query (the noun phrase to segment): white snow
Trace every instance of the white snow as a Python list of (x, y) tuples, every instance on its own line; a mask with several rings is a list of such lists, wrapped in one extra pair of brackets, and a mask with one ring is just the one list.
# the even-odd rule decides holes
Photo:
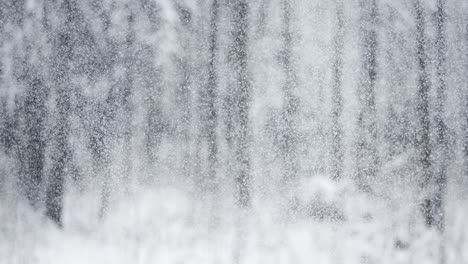
[[(213, 197), (197, 197), (186, 190), (169, 185), (142, 189), (124, 199), (115, 202), (104, 219), (97, 219), (93, 201), (97, 197), (77, 193), (68, 195), (65, 203), (70, 203), (65, 212), (65, 227), (61, 230), (21, 201), (16, 201), (16, 208), (1, 208), (1, 213), (6, 219), (0, 240), (1, 263), (42, 263), (46, 264), (103, 263), (115, 264), (122, 263), (284, 263), (430, 263), (438, 256), (437, 233), (425, 228), (415, 216), (415, 209), (390, 207), (387, 201), (370, 200), (364, 195), (342, 192), (341, 197), (336, 197), (337, 189), (319, 176), (314, 180), (310, 180), (311, 189), (322, 190), (325, 199), (341, 199), (346, 209), (346, 221), (327, 221), (301, 215), (291, 218), (284, 212), (279, 212), (271, 201), (260, 201), (251, 209), (243, 213), (234, 207), (219, 203), (217, 210), (210, 206)], [(468, 259), (463, 247), (468, 230), (461, 225), (468, 214), (456, 214), (455, 223), (447, 225), (449, 229), (459, 230), (454, 234), (448, 233), (449, 240), (456, 244), (448, 253), (449, 260)]]

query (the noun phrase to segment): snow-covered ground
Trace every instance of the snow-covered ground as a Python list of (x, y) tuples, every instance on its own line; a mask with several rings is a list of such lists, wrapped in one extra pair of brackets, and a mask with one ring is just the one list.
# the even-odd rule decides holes
[[(142, 189), (115, 202), (103, 219), (98, 220), (96, 197), (72, 192), (67, 196), (63, 230), (57, 228), (39, 212), (35, 212), (23, 202), (10, 200), (11, 207), (2, 202), (1, 213), (3, 220), (0, 239), (0, 263), (42, 263), (46, 264), (83, 263), (115, 264), (122, 263), (220, 263), (362, 263), (437, 263), (439, 248), (439, 240), (435, 231), (427, 230), (421, 222), (417, 209), (409, 203), (405, 207), (392, 205), (390, 200), (371, 198), (350, 189), (333, 189), (324, 178), (309, 182), (317, 188), (308, 190), (317, 194), (299, 198), (299, 204), (295, 211), (282, 211), (274, 199), (258, 198), (250, 210), (240, 211), (223, 200), (211, 197), (200, 197), (182, 188), (169, 185)], [(447, 263), (467, 263), (468, 257), (466, 238), (468, 234), (468, 229), (465, 224), (468, 215), (459, 200), (449, 212), (457, 212), (451, 216), (447, 229)], [(343, 217), (319, 217), (311, 211), (320, 210), (330, 203)], [(323, 210), (322, 216), (335, 212)], [(310, 207), (307, 203), (316, 204)]]

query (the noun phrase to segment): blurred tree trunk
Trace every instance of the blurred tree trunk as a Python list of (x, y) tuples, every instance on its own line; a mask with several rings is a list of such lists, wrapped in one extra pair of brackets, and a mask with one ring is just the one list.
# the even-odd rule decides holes
[(283, 20), (282, 39), (283, 43), (280, 57), (285, 79), (282, 89), (283, 89), (283, 98), (282, 125), (283, 123), (281, 144), (282, 150), (283, 176), (283, 183), (288, 189), (296, 181), (298, 171), (297, 150), (297, 142), (298, 138), (297, 131), (297, 121), (296, 123), (298, 109), (299, 99), (295, 93), (297, 85), (296, 69), (295, 68), (293, 54), (293, 38), (291, 30), (292, 8), (289, 0), (282, 0)]
[(468, 16), (465, 16), (464, 22), (465, 24), (465, 48), (464, 61), (463, 61), (465, 68), (464, 67), (465, 77), (465, 83), (463, 89), (462, 87), (462, 91), (464, 91), (465, 97), (461, 99), (464, 100), (464, 110), (463, 108), (465, 122), (463, 136), (462, 134), (463, 139), (462, 139), (464, 158), (464, 165), (465, 175), (468, 180), (468, 76), (468, 21)]
[(447, 127), (444, 120), (445, 118), (445, 111), (444, 111), (446, 99), (446, 52), (447, 48), (446, 39), (446, 25), (447, 15), (445, 11), (445, 0), (437, 0), (436, 23), (436, 42), (435, 40), (437, 54), (436, 65), (437, 87), (437, 97), (435, 113), (435, 119), (437, 152), (437, 159), (438, 163), (435, 169), (435, 192), (432, 197), (429, 198), (430, 202), (433, 206), (431, 213), (434, 220), (433, 224), (440, 232), (444, 231), (445, 214), (444, 213), (444, 203), (443, 201), (445, 194), (447, 179), (447, 173), (449, 149), (447, 135)]
[(272, 2), (268, 0), (260, 0), (259, 7), (258, 6), (259, 9), (257, 17), (257, 21), (255, 31), (255, 39), (260, 39), (265, 36), (267, 24), (267, 20), (269, 8)]
[[(185, 54), (180, 57), (177, 62), (180, 78), (177, 88), (176, 102), (180, 107), (179, 120), (177, 120), (176, 130), (177, 138), (181, 145), (181, 159), (182, 174), (186, 177), (190, 176), (191, 166), (191, 155), (190, 146), (191, 140), (192, 108), (192, 92), (190, 88), (191, 86), (191, 62), (189, 56), (190, 50), (184, 45), (183, 49)], [(190, 43), (189, 41), (185, 41), (185, 43)]]
[(159, 83), (161, 77), (158, 69), (156, 69), (153, 76), (149, 78), (153, 79), (149, 82), (146, 93), (148, 94), (147, 99), (146, 127), (145, 132), (145, 149), (148, 163), (151, 165), (155, 164), (157, 160), (157, 150), (162, 140), (164, 129), (164, 124), (162, 108), (160, 99), (161, 95), (161, 86), (160, 88)]
[(379, 160), (377, 146), (376, 104), (375, 101), (375, 89), (377, 77), (377, 50), (378, 46), (377, 33), (377, 27), (378, 13), (377, 0), (361, 1), (361, 11), (362, 13), (360, 27), (362, 46), (362, 72), (360, 78), (359, 101), (360, 108), (358, 116), (358, 128), (357, 157), (357, 184), (361, 190), (371, 192), (370, 183), (374, 180), (379, 168)]
[(70, 92), (73, 88), (70, 83), (73, 46), (76, 40), (74, 35), (77, 12), (76, 3), (71, 0), (64, 0), (61, 4), (59, 11), (63, 14), (65, 20), (58, 30), (59, 30), (57, 37), (54, 42), (54, 50), (52, 70), (53, 70), (53, 82), (55, 86), (57, 95), (56, 102), (57, 115), (53, 146), (52, 166), (47, 187), (46, 200), (46, 215), (60, 226), (62, 225), (63, 197), (65, 176), (67, 164), (70, 160), (71, 150), (69, 145), (70, 127), (69, 115), (71, 109)]
[(343, 131), (341, 123), (341, 117), (343, 110), (342, 80), (343, 70), (343, 59), (344, 37), (344, 19), (343, 0), (336, 0), (336, 34), (333, 41), (334, 55), (334, 60), (332, 68), (333, 72), (332, 101), (332, 143), (331, 141), (332, 149), (332, 177), (335, 181), (341, 179), (343, 171), (343, 147), (342, 145)]
[[(160, 98), (162, 94), (161, 87), (162, 70), (161, 66), (157, 65), (154, 67), (150, 67), (147, 82), (145, 91), (147, 95), (145, 101), (146, 101), (147, 109), (145, 116), (146, 121), (145, 130), (145, 135), (144, 139), (145, 143), (145, 149), (147, 161), (150, 165), (154, 165), (157, 159), (157, 149), (161, 142), (164, 128)], [(160, 10), (161, 8), (158, 3), (147, 0), (139, 0), (140, 9), (144, 12), (150, 22), (152, 34), (157, 35), (161, 27), (160, 14)], [(155, 57), (160, 56), (157, 45), (150, 47), (151, 52)]]
[(20, 110), (20, 106), (16, 105), (12, 112), (9, 111), (8, 106), (7, 98), (2, 97), (0, 103), (0, 115), (2, 118), (0, 121), (0, 145), (4, 151), (8, 155), (16, 155), (15, 150), (17, 150), (18, 143), (17, 140), (18, 119), (18, 117)]
[(133, 167), (132, 160), (132, 147), (133, 129), (132, 125), (133, 117), (133, 105), (132, 98), (133, 100), (134, 78), (135, 72), (134, 72), (136, 60), (137, 60), (135, 52), (136, 33), (135, 28), (135, 16), (130, 6), (127, 6), (127, 30), (125, 42), (125, 52), (123, 60), (123, 64), (125, 71), (123, 78), (122, 106), (124, 126), (123, 130), (124, 150), (125, 151), (124, 158), (124, 173), (123, 177), (124, 189), (128, 191)]
[[(101, 198), (101, 205), (98, 214), (99, 218), (103, 217), (108, 204), (110, 193), (109, 185), (110, 177), (111, 152), (114, 136), (116, 114), (119, 107), (117, 103), (118, 97), (115, 86), (112, 86), (103, 102), (98, 102), (91, 104), (92, 110), (92, 120), (88, 135), (88, 144), (90, 149), (93, 162), (93, 174), (102, 181)], [(105, 10), (102, 3), (97, 0), (93, 2), (93, 10), (100, 19), (105, 46), (106, 50), (106, 54), (102, 54), (103, 67), (108, 71), (115, 66), (116, 46), (109, 36), (109, 30), (111, 25), (110, 16)], [(112, 76), (106, 76), (107, 80), (111, 80)], [(110, 75), (107, 71), (105, 75)]]
[[(163, 130), (164, 130), (162, 118), (162, 111), (159, 99), (158, 98), (161, 94), (159, 87), (154, 87), (150, 86), (147, 90), (148, 90), (148, 108), (146, 116), (146, 121), (145, 142), (146, 154), (149, 164), (152, 165), (156, 162), (157, 158), (157, 147), (161, 144)], [(159, 79), (159, 76), (154, 78)]]
[(416, 3), (416, 31), (417, 51), (418, 79), (418, 93), (417, 112), (419, 119), (419, 130), (417, 134), (417, 141), (420, 151), (420, 159), (422, 167), (424, 185), (431, 177), (430, 169), (431, 165), (430, 155), (431, 156), (430, 132), (429, 107), (429, 96), (430, 82), (427, 70), (427, 66), (426, 43), (424, 16), (423, 8), (418, 0)]
[(26, 193), (28, 198), (33, 205), (36, 205), (40, 199), (40, 189), (42, 182), (44, 170), (45, 156), (45, 151), (46, 143), (44, 137), (45, 123), (47, 112), (46, 102), (48, 95), (44, 82), (40, 79), (32, 76), (32, 80), (29, 81), (28, 88), (23, 105), (25, 122), (25, 128), (24, 135), (26, 138), (26, 146), (23, 161), (26, 163), (24, 167), (24, 173), (23, 177), (26, 177), (24, 184), (26, 184)]
[[(32, 205), (35, 206), (39, 203), (41, 196), (41, 186), (43, 181), (45, 161), (45, 154), (46, 142), (44, 136), (45, 126), (45, 122), (47, 118), (47, 100), (49, 92), (47, 85), (44, 80), (41, 70), (32, 59), (34, 51), (41, 50), (45, 47), (35, 45), (38, 45), (31, 39), (35, 36), (24, 34), (21, 39), (23, 50), (19, 51), (15, 67), (17, 72), (14, 74), (18, 83), (24, 84), (26, 90), (22, 100), (21, 105), (18, 109), (23, 118), (24, 125), (23, 130), (18, 136), (23, 138), (24, 146), (16, 149), (22, 153), (17, 153), (20, 158), (20, 183), (25, 189), (26, 196)], [(9, 3), (11, 9), (7, 17), (11, 15), (11, 21), (24, 32), (27, 32), (27, 22), (31, 22), (32, 18), (28, 16), (28, 12), (25, 9), (25, 1), (21, 0)]]
[(116, 106), (114, 101), (115, 97), (113, 93), (113, 89), (112, 88), (103, 104), (99, 104), (95, 113), (97, 115), (97, 119), (94, 124), (89, 136), (89, 143), (93, 160), (93, 172), (95, 175), (103, 180), (103, 187), (101, 191), (101, 205), (99, 213), (99, 218), (103, 217), (108, 204), (110, 193), (109, 187), (110, 175), (109, 169), (111, 161), (110, 153), (111, 145), (110, 131), (112, 121), (115, 117)]
[(192, 88), (194, 83), (194, 65), (196, 58), (194, 50), (194, 15), (193, 11), (182, 1), (176, 1), (176, 10), (179, 18), (180, 24), (177, 28), (177, 37), (180, 47), (180, 53), (175, 56), (175, 64), (177, 68), (177, 73), (176, 104), (179, 110), (176, 114), (177, 116), (175, 124), (176, 137), (179, 145), (180, 153), (181, 172), (184, 177), (188, 179), (192, 173), (193, 155), (192, 151), (193, 145), (193, 130), (191, 129), (193, 124), (193, 98), (195, 93)]
[[(426, 47), (425, 20), (423, 7), (420, 1), (418, 0), (415, 2), (416, 20), (416, 32), (418, 76), (418, 86), (417, 113), (419, 120), (419, 127), (417, 134), (416, 143), (419, 149), (419, 159), (422, 173), (421, 188), (423, 191), (432, 179), (432, 149), (430, 137), (430, 123), (429, 102), (430, 82), (428, 74), (428, 60), (426, 52)], [(422, 204), (422, 208), (426, 223), (428, 226), (432, 226), (434, 222), (433, 207), (434, 206), (433, 201), (429, 199), (425, 199)]]
[(233, 3), (233, 27), (232, 35), (233, 39), (232, 56), (232, 67), (235, 75), (236, 81), (232, 97), (232, 104), (229, 106), (233, 108), (233, 122), (232, 126), (233, 132), (234, 152), (234, 156), (236, 164), (236, 174), (235, 178), (237, 193), (237, 199), (239, 206), (244, 207), (250, 206), (250, 165), (250, 127), (249, 116), (251, 92), (251, 87), (248, 70), (248, 49), (247, 45), (248, 39), (248, 4), (247, 0), (235, 0)]
[(202, 96), (202, 103), (204, 111), (203, 116), (204, 130), (205, 138), (208, 144), (208, 183), (210, 189), (215, 187), (217, 181), (216, 176), (218, 157), (217, 133), (216, 133), (218, 121), (218, 116), (216, 108), (218, 79), (216, 67), (218, 48), (218, 31), (219, 9), (219, 4), (218, 0), (213, 0), (211, 7), (209, 42), (208, 76), (208, 82), (206, 88), (206, 90)]
[[(130, 6), (126, 5), (124, 10), (127, 12), (126, 19), (126, 29), (125, 42), (122, 44), (124, 52), (120, 60), (124, 70), (120, 80), (112, 86), (104, 103), (100, 119), (102, 123), (97, 125), (99, 130), (97, 134), (98, 157), (101, 162), (99, 171), (102, 173), (103, 180), (101, 194), (101, 206), (99, 212), (99, 218), (103, 218), (108, 208), (111, 197), (111, 177), (109, 168), (111, 161), (111, 146), (115, 131), (120, 131), (123, 141), (123, 170), (122, 177), (123, 189), (127, 194), (130, 190), (130, 179), (133, 167), (132, 156), (132, 146), (133, 130), (132, 126), (133, 114), (133, 105), (132, 101), (133, 95), (135, 68), (135, 50), (136, 34), (134, 26), (135, 20), (135, 16)], [(110, 67), (115, 67), (115, 64)]]

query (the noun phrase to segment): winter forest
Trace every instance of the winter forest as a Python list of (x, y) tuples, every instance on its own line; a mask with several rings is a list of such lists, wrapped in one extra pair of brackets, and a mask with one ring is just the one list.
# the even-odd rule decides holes
[(0, 264), (33, 263), (217, 263), (303, 263), (346, 264), (411, 263), (468, 264), (468, 140), (468, 1), (462, 0), (0, 0)]

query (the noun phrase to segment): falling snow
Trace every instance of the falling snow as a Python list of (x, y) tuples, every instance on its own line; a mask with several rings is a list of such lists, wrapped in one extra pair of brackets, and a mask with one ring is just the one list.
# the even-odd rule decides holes
[(435, 0), (206, 0), (2, 0), (0, 10), (0, 263), (308, 263), (468, 263), (467, 201), (468, 197), (468, 1)]

